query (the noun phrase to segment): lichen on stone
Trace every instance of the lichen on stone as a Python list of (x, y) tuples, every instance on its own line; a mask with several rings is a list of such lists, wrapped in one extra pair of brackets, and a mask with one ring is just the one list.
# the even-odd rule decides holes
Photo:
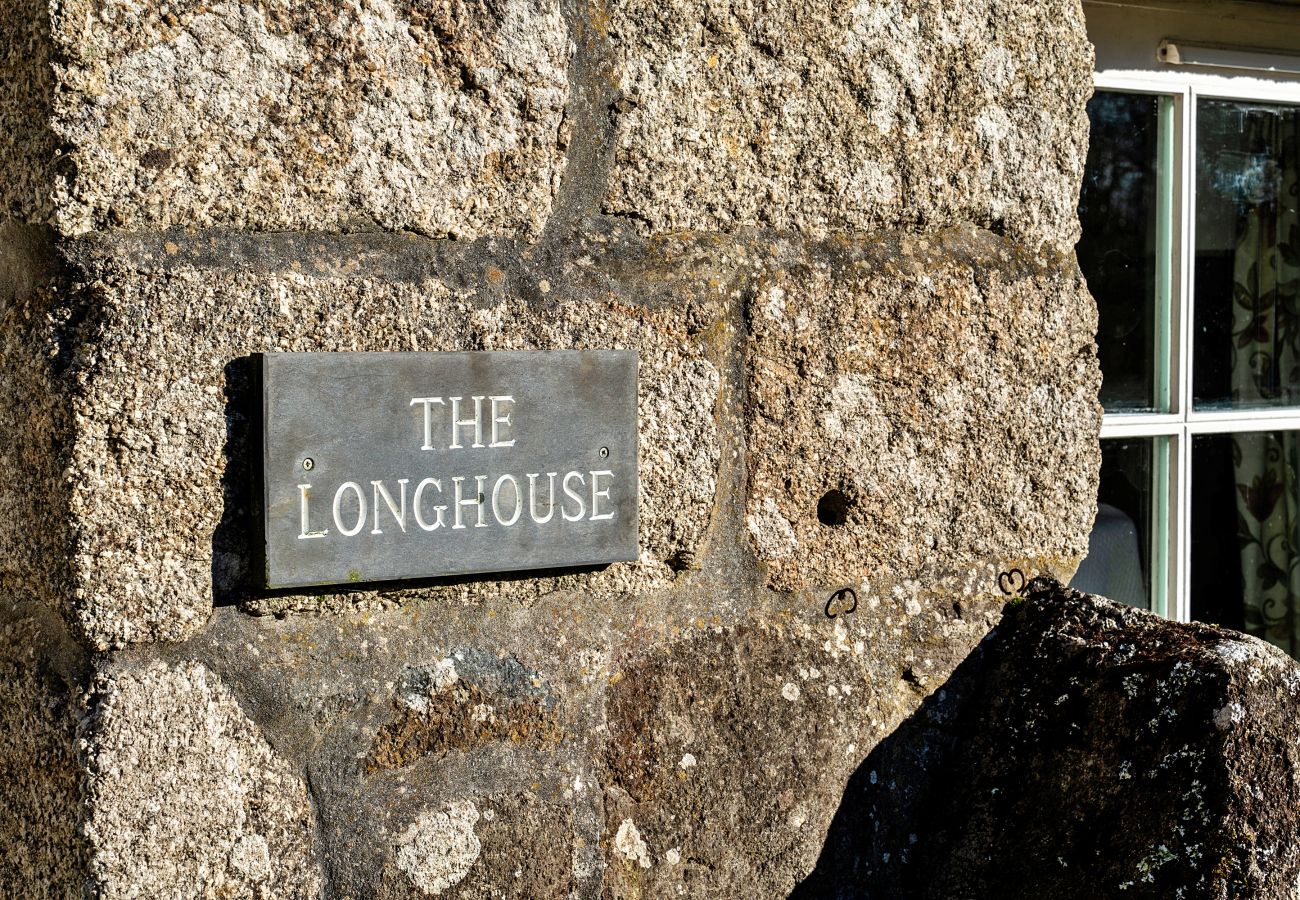
[(645, 869), (651, 868), (651, 861), (647, 846), (636, 827), (635, 823), (630, 819), (623, 819), (614, 838), (614, 849), (627, 860)]
[(500, 659), (479, 651), (460, 649), (451, 656), (427, 666), (408, 667), (403, 674), (393, 706), (393, 718), (377, 731), (366, 759), (367, 771), (403, 768), (424, 757), (440, 758), (452, 751), (468, 751), (502, 741), (513, 746), (553, 748), (565, 734), (556, 710), (556, 699), (540, 675), (529, 671), (513, 658)]
[(395, 838), (395, 857), (398, 868), (408, 876), (412, 884), (426, 895), (437, 896), (463, 879), (479, 856), (482, 846), (474, 831), (480, 817), (478, 809), (470, 799), (458, 799), (444, 804), (440, 809), (424, 808), (410, 826)]

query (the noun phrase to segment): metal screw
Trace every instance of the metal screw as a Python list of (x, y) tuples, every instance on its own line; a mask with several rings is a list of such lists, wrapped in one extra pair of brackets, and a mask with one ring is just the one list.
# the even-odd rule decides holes
[(606, 446), (599, 449), (599, 456), (603, 459), (609, 457), (609, 450)]
[(314, 467), (314, 462), (312, 458), (305, 458), (302, 462), (302, 467), (304, 471), (311, 471)]

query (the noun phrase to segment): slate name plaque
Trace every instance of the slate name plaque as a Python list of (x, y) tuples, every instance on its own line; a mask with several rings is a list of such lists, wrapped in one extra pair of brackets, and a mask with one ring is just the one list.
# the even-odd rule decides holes
[(637, 357), (634, 351), (549, 351), (545, 352), (365, 353), (268, 353), (263, 356), (263, 510), (266, 587), (282, 588), (602, 564), (637, 559)]

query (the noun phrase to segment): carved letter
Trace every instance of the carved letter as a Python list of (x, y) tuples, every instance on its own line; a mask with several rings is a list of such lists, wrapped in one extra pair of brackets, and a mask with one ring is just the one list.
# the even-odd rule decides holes
[(489, 527), (485, 520), (486, 510), (486, 487), (487, 475), (474, 476), (477, 484), (478, 510), (478, 520), (475, 527)]
[(577, 521), (582, 519), (585, 513), (585, 504), (581, 495), (573, 491), (569, 485), (570, 480), (576, 477), (581, 484), (585, 485), (585, 477), (577, 471), (570, 471), (563, 477), (562, 486), (566, 496), (577, 502), (578, 506), (578, 512), (572, 516), (562, 507), (563, 518), (567, 521)]
[(514, 447), (515, 439), (499, 440), (498, 424), (511, 426), (511, 414), (508, 410), (503, 416), (498, 416), (498, 402), (504, 402), (513, 405), (514, 401), (513, 396), (507, 395), (490, 397), (491, 440), (488, 447)]
[(462, 489), (461, 484), (465, 479), (461, 477), (453, 477), (454, 489), (454, 520), (453, 529), (462, 529), (466, 527), (462, 522), (462, 506), (477, 506), (477, 521), (474, 527), (488, 527), (485, 518), (485, 492), (487, 476), (475, 476), (477, 487), (474, 496), (469, 499), (462, 499)]
[(446, 405), (441, 397), (424, 397), (422, 398), (412, 398), (409, 405), (423, 404), (423, 439), (422, 450), (432, 450), (432, 422), (431, 405), (435, 403), (442, 406)]
[(299, 484), (300, 496), (300, 530), (299, 539), (305, 539), (322, 538), (328, 534), (328, 529), (317, 532), (309, 532), (309, 504), (311, 484)]
[(425, 531), (432, 531), (445, 526), (444, 515), (447, 505), (440, 505), (433, 507), (436, 513), (435, 522), (431, 525), (427, 524), (421, 514), (421, 496), (426, 486), (431, 485), (441, 493), (443, 485), (435, 478), (426, 478), (418, 484), (413, 497), (413, 515), (418, 526)]
[[(512, 475), (507, 474), (499, 477), (494, 486), (492, 493), (492, 508), (493, 514), (499, 524), (507, 527), (513, 525), (519, 519), (522, 512), (522, 499), (517, 481)], [(503, 483), (508, 481), (511, 485), (515, 499), (515, 507), (512, 515), (508, 520), (502, 516), (499, 504), (499, 497)]]
[(452, 414), (452, 439), (449, 449), (462, 449), (464, 445), (460, 443), (459, 431), (462, 426), (474, 425), (474, 442), (471, 447), (482, 448), (481, 403), (485, 396), (473, 396), (474, 410), (474, 419), (460, 419), (460, 401), (464, 398), (457, 396), (450, 397)]
[(529, 501), (530, 515), (533, 521), (538, 524), (546, 524), (552, 519), (555, 511), (555, 482), (556, 472), (547, 473), (549, 485), (548, 512), (544, 518), (538, 518), (535, 483), (539, 473), (532, 473), (527, 475), (529, 483)]
[(382, 498), (404, 534), (406, 530), (406, 486), (410, 479), (398, 479), (400, 490), (400, 510), (381, 481), (371, 481), (374, 490), (373, 509), (373, 526), (370, 534), (375, 535), (383, 534), (379, 526), (380, 498)]
[[(345, 482), (337, 489), (333, 502), (333, 516), (336, 527), (342, 535), (349, 537), (356, 535), (364, 528), (364, 524), (367, 517), (367, 506), (365, 496), (359, 485), (353, 482)], [(341, 521), (341, 509), (343, 494), (349, 490), (355, 493), (359, 507), (356, 525), (351, 529), (345, 529)]]
[(599, 478), (603, 476), (613, 477), (612, 471), (606, 470), (590, 471), (591, 480), (591, 511), (590, 520), (606, 520), (614, 518), (614, 512), (598, 513), (598, 503), (601, 498), (609, 500), (610, 495), (608, 486), (603, 489), (599, 489)]

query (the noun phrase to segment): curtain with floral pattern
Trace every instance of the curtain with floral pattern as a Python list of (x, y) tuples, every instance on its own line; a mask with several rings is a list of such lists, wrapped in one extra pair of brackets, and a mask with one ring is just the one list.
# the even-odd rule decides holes
[[(1254, 152), (1238, 189), (1241, 230), (1234, 257), (1233, 398), (1242, 405), (1298, 404), (1295, 388), (1300, 382), (1300, 189), (1297, 178), (1300, 167), (1300, 115), (1255, 113), (1247, 118)], [(1237, 433), (1232, 441), (1237, 494), (1238, 532), (1243, 572), (1246, 631), (1270, 641), (1295, 657), (1300, 653), (1300, 481), (1300, 432)]]

